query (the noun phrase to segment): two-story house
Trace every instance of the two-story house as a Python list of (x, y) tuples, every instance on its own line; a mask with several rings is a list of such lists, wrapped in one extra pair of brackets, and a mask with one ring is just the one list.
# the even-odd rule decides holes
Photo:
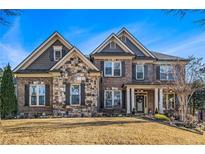
[(162, 112), (167, 109), (174, 109), (176, 105), (176, 93), (165, 88), (166, 81), (174, 80), (172, 72), (174, 68), (172, 64), (179, 61), (185, 65), (188, 60), (178, 57), (150, 51), (146, 48), (126, 29), (122, 28), (117, 34), (112, 34), (95, 49), (90, 55), (90, 57), (86, 57), (82, 52), (67, 41), (57, 32), (53, 33), (50, 37), (37, 48), (21, 63), (14, 69), (17, 83), (17, 93), (19, 113), (31, 116), (38, 114), (52, 114), (50, 115), (64, 114), (70, 116), (95, 116), (98, 112), (117, 113), (125, 113), (130, 114), (134, 109), (138, 113), (153, 113), (156, 111)]

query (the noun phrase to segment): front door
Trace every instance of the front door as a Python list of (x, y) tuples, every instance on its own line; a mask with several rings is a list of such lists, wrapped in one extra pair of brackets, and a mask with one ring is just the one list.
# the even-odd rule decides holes
[(138, 113), (144, 113), (144, 106), (145, 96), (141, 95), (137, 95), (136, 98), (136, 108)]

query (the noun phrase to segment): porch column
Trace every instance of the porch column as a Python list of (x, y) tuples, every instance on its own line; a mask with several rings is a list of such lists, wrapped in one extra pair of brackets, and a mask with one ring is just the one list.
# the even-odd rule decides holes
[(163, 90), (164, 89), (160, 88), (159, 93), (159, 113), (163, 113)]
[(131, 101), (132, 107), (131, 106), (132, 111), (131, 109), (132, 112), (134, 107), (135, 109), (134, 102), (134, 88), (132, 88), (131, 91), (131, 99), (132, 97)]
[(126, 104), (127, 114), (130, 114), (130, 88), (127, 87), (126, 91), (127, 95), (126, 100)]
[(158, 99), (158, 88), (155, 88), (155, 106), (154, 110), (155, 108), (154, 112), (157, 111), (159, 112), (158, 107), (158, 102), (159, 104)]

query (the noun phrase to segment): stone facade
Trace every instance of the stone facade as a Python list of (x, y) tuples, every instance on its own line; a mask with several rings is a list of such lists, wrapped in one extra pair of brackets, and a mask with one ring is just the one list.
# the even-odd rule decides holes
[[(60, 67), (60, 69), (61, 75), (58, 77), (54, 77), (53, 80), (53, 106), (54, 114), (56, 114), (59, 112), (64, 112), (71, 116), (91, 116), (97, 113), (98, 89), (98, 77), (94, 76), (92, 76), (90, 72), (90, 68), (83, 62), (81, 58), (79, 58), (77, 54), (73, 53), (71, 57), (67, 59), (64, 65)], [(85, 105), (66, 105), (66, 94), (65, 96), (66, 90), (66, 83), (75, 84), (79, 84), (84, 83), (85, 85)]]

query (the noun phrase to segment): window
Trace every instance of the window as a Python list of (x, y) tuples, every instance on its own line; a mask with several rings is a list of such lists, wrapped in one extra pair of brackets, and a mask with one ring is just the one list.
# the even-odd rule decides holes
[(105, 62), (104, 68), (105, 76), (112, 76), (112, 62), (106, 61), (108, 62)]
[(121, 62), (119, 61), (114, 62), (110, 61), (106, 61), (104, 64), (104, 75), (108, 77), (111, 76), (121, 76)]
[(160, 80), (174, 80), (173, 75), (173, 66), (171, 65), (161, 65), (160, 68)]
[(163, 99), (163, 107), (168, 110), (170, 109), (174, 109), (175, 107), (175, 93), (171, 92), (166, 92), (165, 94), (164, 92)]
[(144, 65), (136, 65), (136, 79), (139, 80), (143, 80), (144, 78)]
[(116, 49), (116, 43), (113, 41), (111, 41), (110, 44), (110, 49)]
[(59, 61), (62, 57), (62, 46), (53, 46), (54, 50), (54, 59), (55, 61)]
[(30, 106), (45, 106), (45, 85), (30, 85)]
[(115, 62), (113, 63), (114, 67), (114, 76), (121, 76), (121, 62)]
[(125, 44), (127, 40), (126, 41), (126, 36), (122, 35), (120, 38), (122, 42), (123, 41)]
[(107, 108), (111, 108), (112, 106), (112, 91), (105, 91), (105, 107)]
[(104, 97), (104, 104), (105, 108), (112, 108), (121, 107), (121, 102), (122, 98), (121, 100), (122, 95), (120, 90), (105, 90)]
[(70, 95), (71, 93), (70, 97), (70, 101), (72, 105), (79, 105), (80, 103), (80, 85), (78, 84), (72, 84), (70, 88)]

